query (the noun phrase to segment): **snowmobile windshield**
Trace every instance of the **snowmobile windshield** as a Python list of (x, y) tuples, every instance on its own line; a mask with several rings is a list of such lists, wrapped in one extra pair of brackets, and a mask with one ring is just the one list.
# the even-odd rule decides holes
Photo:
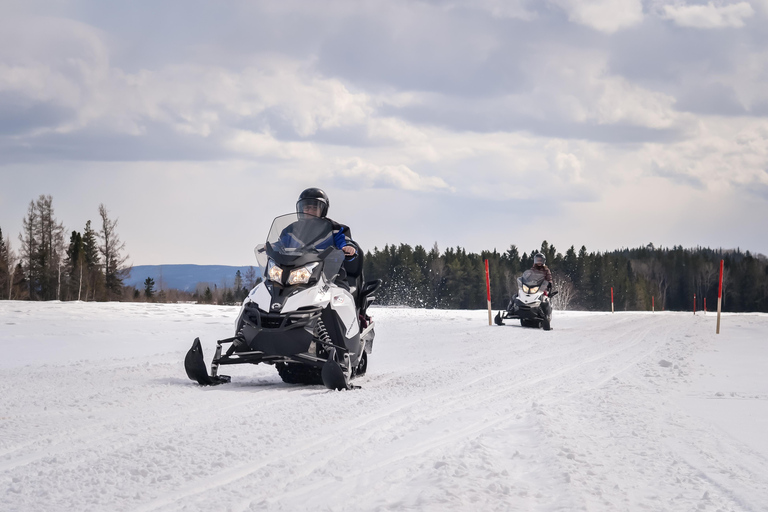
[[(323, 252), (334, 247), (333, 225), (328, 219), (296, 213), (292, 213), (275, 218), (269, 233), (267, 240), (277, 264), (305, 264), (312, 261), (319, 261)], [(324, 264), (323, 272), (329, 279), (338, 273), (344, 258), (342, 251), (337, 249), (323, 256)]]
[(542, 284), (546, 276), (544, 272), (536, 270), (530, 269), (524, 272), (521, 279), (522, 283), (528, 286), (537, 286)]
[(334, 245), (332, 224), (326, 219), (318, 217), (293, 213), (275, 218), (266, 241), (271, 244), (273, 249), (282, 254), (293, 256), (309, 252), (320, 252)]

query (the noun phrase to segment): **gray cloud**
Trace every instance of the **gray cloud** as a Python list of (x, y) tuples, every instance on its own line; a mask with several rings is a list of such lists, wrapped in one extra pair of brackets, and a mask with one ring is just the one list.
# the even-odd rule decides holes
[(51, 132), (18, 141), (12, 138), (0, 138), (0, 149), (5, 164), (12, 162), (70, 160), (79, 161), (176, 161), (183, 154), (183, 160), (214, 160), (230, 157), (231, 153), (221, 148), (220, 141), (181, 134), (164, 124), (146, 123), (146, 130), (142, 135), (134, 136), (102, 130), (97, 127), (80, 130), (74, 133), (61, 133)]
[(14, 91), (10, 92), (0, 92), (0, 139), (4, 136), (21, 136), (38, 129), (59, 125), (74, 117), (74, 113), (71, 109), (63, 107), (52, 102), (35, 102), (19, 92)]

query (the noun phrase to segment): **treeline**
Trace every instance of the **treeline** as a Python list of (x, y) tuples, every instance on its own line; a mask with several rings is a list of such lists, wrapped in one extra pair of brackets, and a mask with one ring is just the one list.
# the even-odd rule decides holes
[(604, 252), (588, 252), (584, 246), (577, 252), (572, 245), (563, 255), (545, 240), (539, 249), (521, 254), (514, 244), (506, 252), (484, 251), (479, 254), (470, 253), (459, 247), (440, 252), (436, 244), (428, 251), (423, 246), (389, 245), (365, 254), (365, 279), (382, 279), (383, 283), (376, 300), (378, 304), (447, 309), (480, 309), (486, 307), (485, 260), (489, 261), (493, 309), (505, 309), (511, 296), (517, 292), (517, 278), (533, 264), (533, 256), (537, 251), (545, 254), (558, 294), (554, 299), (556, 309), (606, 311), (611, 309), (611, 288), (614, 288), (615, 309), (649, 311), (654, 303), (656, 310), (692, 310), (694, 293), (697, 298), (697, 309), (702, 309), (705, 297), (710, 311), (716, 308), (720, 259), (724, 260), (723, 310), (732, 312), (753, 311), (768, 312), (768, 260), (762, 255), (755, 256), (748, 251), (701, 248), (656, 248), (651, 244), (645, 247)]
[(161, 287), (157, 290), (155, 280), (148, 276), (143, 283), (143, 291), (134, 290), (134, 300), (156, 302), (193, 302), (209, 304), (234, 305), (241, 303), (248, 295), (251, 289), (261, 282), (262, 278), (258, 276), (255, 267), (251, 266), (246, 271), (244, 275), (237, 269), (231, 286), (226, 282), (222, 282), (221, 286), (209, 283), (198, 283), (195, 292), (189, 292)]
[[(560, 292), (553, 300), (556, 309), (609, 310), (612, 287), (617, 310), (651, 310), (653, 300), (656, 310), (692, 310), (695, 293), (698, 309), (702, 309), (706, 298), (710, 310), (716, 307), (720, 259), (724, 260), (723, 309), (731, 312), (754, 311), (768, 312), (768, 261), (765, 256), (740, 251), (704, 248), (656, 248), (651, 244), (645, 247), (604, 252), (588, 252), (584, 246), (577, 252), (572, 245), (563, 255), (545, 240), (538, 249), (522, 253), (512, 244), (506, 252), (485, 251), (475, 255), (458, 246), (441, 252), (435, 244), (429, 251), (422, 246), (390, 245), (366, 253), (364, 263), (366, 279), (382, 279), (383, 285), (377, 294), (377, 304), (446, 309), (481, 309), (486, 307), (485, 260), (489, 261), (493, 309), (504, 309), (517, 289), (517, 278), (530, 267), (536, 252), (544, 253), (553, 275), (554, 287)], [(195, 292), (156, 289), (153, 278), (146, 279), (143, 290), (122, 285), (130, 272), (124, 246), (116, 232), (117, 220), (111, 220), (105, 205), (99, 204), (97, 227), (88, 221), (82, 231), (67, 231), (55, 217), (51, 196), (42, 195), (30, 203), (23, 225), (18, 252), (13, 250), (10, 237), (0, 232), (0, 300), (114, 300), (168, 302), (189, 301), (216, 304), (238, 304), (260, 279), (253, 268), (243, 276), (237, 273), (232, 286), (201, 285)]]
[(0, 227), (0, 298), (10, 300), (130, 300), (133, 294), (123, 286), (123, 280), (129, 275), (130, 267), (126, 264), (128, 256), (124, 254), (125, 248), (116, 231), (117, 219), (110, 219), (107, 208), (101, 203), (98, 208), (99, 224), (95, 228), (88, 220), (82, 231), (71, 231), (68, 238), (64, 225), (56, 219), (51, 195), (41, 195), (37, 201), (31, 201), (18, 238), (20, 245), (17, 253), (13, 250), (10, 236), (4, 237)]

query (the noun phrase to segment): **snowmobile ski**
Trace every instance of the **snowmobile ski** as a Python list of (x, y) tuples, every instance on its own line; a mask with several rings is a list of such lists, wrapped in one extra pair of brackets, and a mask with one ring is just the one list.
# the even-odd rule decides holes
[(193, 343), (185, 358), (185, 369), (188, 377), (192, 380), (196, 381), (203, 386), (209, 386), (227, 383), (231, 381), (230, 376), (224, 375), (220, 375), (210, 376), (207, 371), (204, 360), (200, 341), (197, 337)]
[(328, 389), (335, 390), (344, 390), (357, 388), (357, 386), (350, 385), (348, 376), (344, 371), (341, 366), (336, 360), (336, 348), (331, 348), (329, 352), (329, 357), (325, 364), (323, 365), (321, 374), (323, 383)]

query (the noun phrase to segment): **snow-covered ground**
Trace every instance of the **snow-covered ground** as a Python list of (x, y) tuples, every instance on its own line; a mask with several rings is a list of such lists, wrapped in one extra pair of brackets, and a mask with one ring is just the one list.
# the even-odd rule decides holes
[(446, 311), (375, 308), (376, 334), (368, 375), (356, 381), (363, 389), (345, 392), (283, 384), (271, 365), (225, 367), (232, 384), (205, 389), (186, 379), (182, 359), (195, 336), (200, 336), (209, 363), (216, 339), (230, 335), (237, 308), (195, 305), (0, 302), (0, 511), (203, 511), (324, 510), (619, 511), (768, 510), (768, 314), (724, 315), (721, 335), (715, 335), (715, 314), (556, 312), (551, 333), (512, 325), (488, 327), (486, 311)]

